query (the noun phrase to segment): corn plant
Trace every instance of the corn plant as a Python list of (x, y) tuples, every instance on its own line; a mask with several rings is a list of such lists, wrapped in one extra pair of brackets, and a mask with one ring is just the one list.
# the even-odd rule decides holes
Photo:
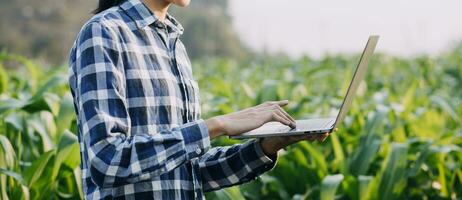
[[(422, 56), (409, 59), (377, 54), (371, 62), (368, 74), (361, 86), (348, 116), (338, 132), (332, 134), (325, 143), (310, 143), (304, 142), (289, 148), (282, 152), (275, 168), (254, 182), (240, 186), (240, 193), (235, 189), (223, 190), (207, 196), (212, 199), (244, 199), (458, 199), (462, 198), (462, 131), (461, 127), (462, 99), (462, 46), (437, 57)], [(340, 103), (346, 90), (358, 57), (354, 55), (342, 55), (338, 56), (327, 56), (320, 60), (315, 60), (305, 57), (296, 60), (285, 58), (264, 57), (260, 60), (244, 63), (220, 60), (209, 60), (205, 63), (196, 63), (195, 68), (200, 79), (204, 113), (221, 114), (260, 103), (267, 100), (282, 99), (290, 99), (289, 113), (299, 118), (312, 117), (335, 114)], [(224, 139), (215, 144), (222, 145), (231, 144), (239, 141)]]
[[(348, 116), (338, 131), (333, 133), (326, 142), (302, 142), (281, 151), (275, 168), (254, 181), (246, 184), (208, 193), (207, 199), (362, 199), (462, 199), (462, 96), (462, 46), (435, 57), (423, 56), (404, 58), (378, 54), (372, 59), (368, 73), (357, 94)], [(66, 81), (67, 67), (46, 68), (22, 57), (1, 52), (0, 60), (0, 94), (0, 199), (79, 199), (83, 198), (78, 165), (80, 161), (72, 101)], [(305, 56), (297, 59), (280, 56), (259, 55), (250, 60), (239, 61), (216, 58), (194, 61), (193, 68), (201, 89), (203, 118), (231, 112), (270, 100), (289, 99), (288, 112), (298, 118), (316, 117), (336, 114), (350, 80), (359, 55), (337, 55), (314, 59)], [(221, 138), (213, 145), (230, 145), (241, 141)]]
[(63, 68), (47, 70), (36, 65), (30, 61), (21, 57), (2, 53), (0, 57), (1, 63), (12, 63), (19, 68), (14, 71), (6, 70), (1, 66), (0, 81), (2, 90), (0, 95), (0, 174), (0, 191), (1, 199), (56, 199), (69, 198), (80, 199), (82, 195), (78, 165), (80, 161), (79, 154), (79, 149), (75, 133), (73, 108), (72, 99), (66, 85), (67, 77)]

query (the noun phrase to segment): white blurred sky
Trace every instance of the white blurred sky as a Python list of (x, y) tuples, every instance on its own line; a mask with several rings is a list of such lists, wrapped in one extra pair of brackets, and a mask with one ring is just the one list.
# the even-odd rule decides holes
[(265, 49), (270, 52), (283, 52), (295, 56), (305, 53), (317, 57), (327, 52), (333, 53), (342, 52), (350, 53), (361, 51), (369, 34), (374, 34), (382, 35), (378, 47), (379, 51), (405, 56), (423, 53), (436, 54), (451, 46), (454, 42), (462, 40), (462, 0), (384, 0), (380, 1), (374, 0), (289, 0), (230, 0), (230, 7), (234, 25), (243, 41), (253, 48), (259, 50)]

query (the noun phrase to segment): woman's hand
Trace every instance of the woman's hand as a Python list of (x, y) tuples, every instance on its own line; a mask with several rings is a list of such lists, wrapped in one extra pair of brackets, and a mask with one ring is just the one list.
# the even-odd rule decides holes
[[(325, 140), (330, 134), (331, 133), (325, 133), (321, 134), (311, 134), (305, 135), (291, 136), (271, 137), (263, 138), (260, 143), (262, 149), (265, 154), (269, 156), (273, 156), (276, 155), (279, 150), (291, 145), (300, 141), (319, 141), (321, 142)], [(337, 127), (334, 131), (334, 132), (337, 131)]]
[(268, 102), (233, 113), (225, 115), (214, 117), (205, 121), (207, 126), (208, 126), (210, 138), (213, 138), (224, 134), (229, 136), (234, 135), (238, 135), (250, 131), (259, 127), (268, 122), (272, 121), (276, 121), (295, 129), (296, 124), (294, 119), (281, 108), (281, 107), (286, 105), (290, 102), (287, 99), (282, 101), (276, 101)]

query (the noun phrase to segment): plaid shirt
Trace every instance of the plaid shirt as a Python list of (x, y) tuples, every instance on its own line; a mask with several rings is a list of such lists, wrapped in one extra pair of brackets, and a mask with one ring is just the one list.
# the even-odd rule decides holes
[(182, 26), (168, 14), (165, 23), (158, 21), (151, 11), (139, 0), (129, 0), (119, 5), (96, 15), (84, 25), (75, 42), (70, 54), (69, 80), (76, 114), (80, 147), (83, 187), (86, 199), (203, 199), (203, 191), (210, 191), (250, 181), (274, 166), (276, 158), (269, 158), (264, 155), (257, 141), (251, 141), (233, 146), (210, 148), (210, 141), (207, 128), (200, 116), (199, 91), (197, 83), (192, 76), (191, 65), (183, 45), (179, 38), (183, 31)]

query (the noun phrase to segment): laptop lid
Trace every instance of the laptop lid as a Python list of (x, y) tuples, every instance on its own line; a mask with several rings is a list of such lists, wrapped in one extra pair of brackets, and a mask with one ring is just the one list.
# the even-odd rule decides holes
[(372, 55), (374, 51), (379, 38), (379, 35), (373, 35), (369, 37), (369, 38), (361, 56), (358, 64), (356, 68), (346, 94), (343, 101), (336, 119), (334, 124), (332, 128), (335, 129), (344, 119), (352, 103), (353, 98), (356, 92), (356, 91), (364, 77), (366, 70), (368, 66), (369, 60)]

